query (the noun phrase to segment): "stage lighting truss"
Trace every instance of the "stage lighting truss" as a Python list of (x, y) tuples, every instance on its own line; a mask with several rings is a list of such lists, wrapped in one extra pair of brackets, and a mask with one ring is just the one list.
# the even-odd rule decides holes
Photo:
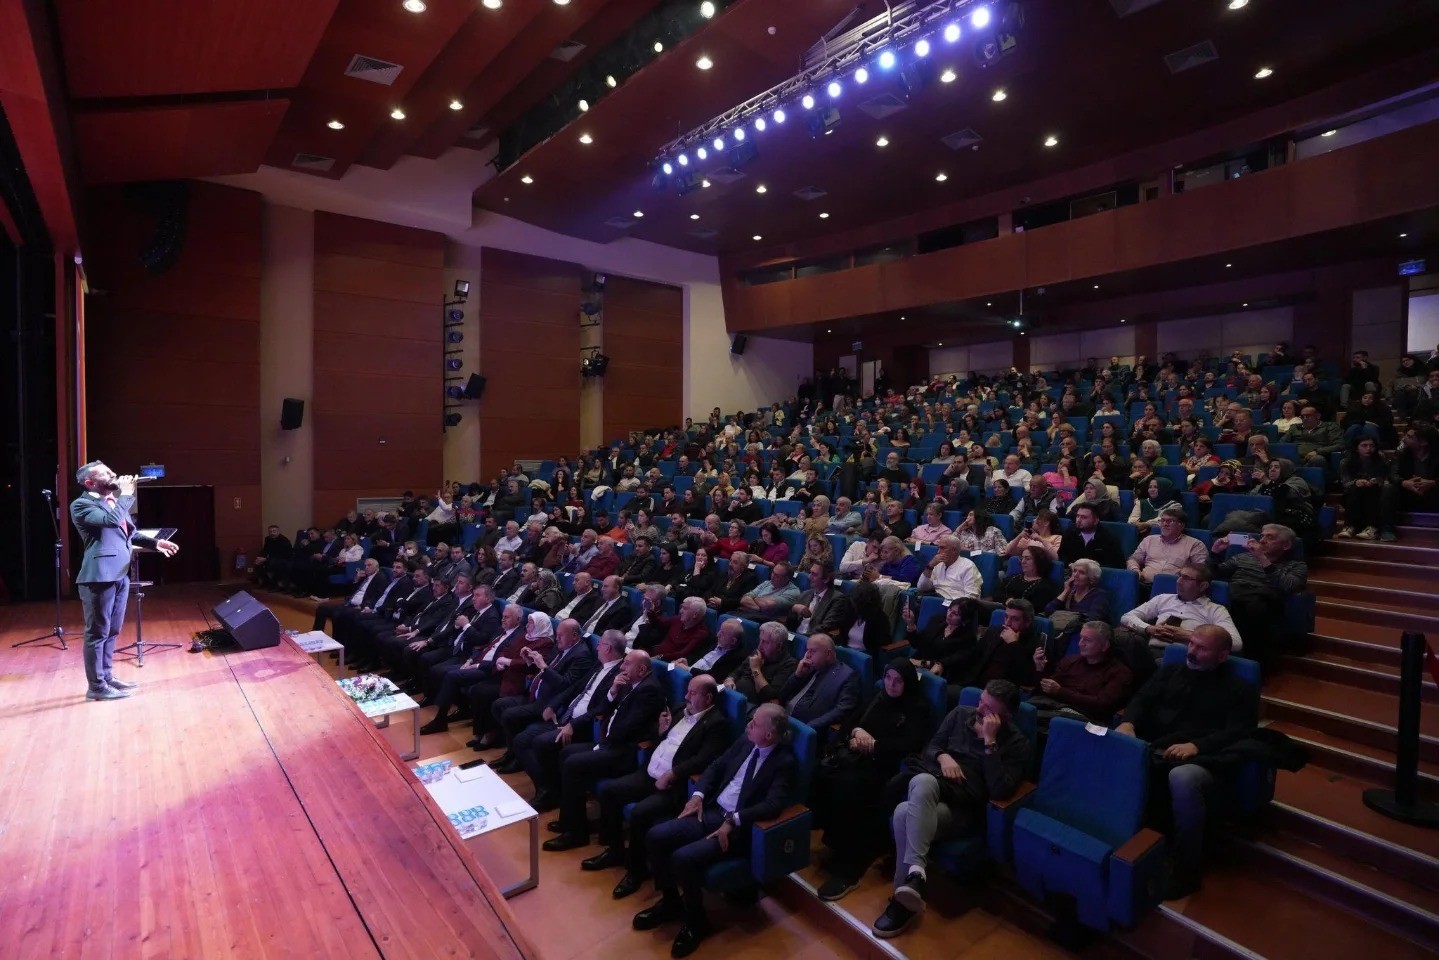
[(610, 361), (609, 357), (601, 352), (601, 347), (584, 347), (580, 363), (582, 378), (596, 378), (603, 377)]
[[(968, 50), (981, 68), (1012, 52), (1025, 22), (1021, 0), (911, 0), (892, 4), (885, 12), (834, 37), (823, 38), (806, 56), (800, 72), (665, 144), (651, 166), (657, 172), (653, 184), (658, 190), (674, 184), (685, 193), (686, 174), (710, 159), (733, 169), (757, 155), (756, 143), (766, 129), (779, 129), (785, 115), (805, 116), (805, 127), (814, 131), (813, 115), (829, 115), (851, 90), (880, 75), (897, 74), (902, 91), (910, 97), (925, 83), (935, 63), (957, 47)], [(821, 117), (819, 137), (833, 128), (839, 114), (835, 111), (828, 123)], [(733, 148), (741, 139), (747, 148), (742, 154)]]

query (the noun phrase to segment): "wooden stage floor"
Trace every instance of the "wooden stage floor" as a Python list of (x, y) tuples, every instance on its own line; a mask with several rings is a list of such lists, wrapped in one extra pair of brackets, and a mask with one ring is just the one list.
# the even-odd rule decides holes
[[(11, 643), (49, 628), (54, 608), (46, 604), (0, 608), (0, 955), (8, 958), (431, 957), (537, 957), (503, 897), (373, 725), (357, 712), (311, 658), (287, 644), (261, 651), (190, 655), (181, 648), (148, 655), (143, 669), (117, 663), (117, 675), (143, 684), (134, 697), (118, 702), (85, 701), (78, 603), (65, 605), (66, 630), (76, 634), (67, 651), (39, 644), (12, 650)], [(146, 603), (146, 639), (186, 643), (221, 594), (212, 586), (154, 590)]]

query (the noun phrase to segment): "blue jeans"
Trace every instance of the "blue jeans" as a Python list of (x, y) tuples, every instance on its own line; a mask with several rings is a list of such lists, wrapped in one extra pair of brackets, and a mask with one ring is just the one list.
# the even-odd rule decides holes
[(1204, 767), (1191, 763), (1175, 766), (1169, 773), (1168, 778), (1174, 827), (1173, 845), (1176, 858), (1183, 867), (1196, 870), (1201, 866), (1208, 799), (1216, 783), (1215, 776)]
[(80, 596), (85, 622), (83, 659), (88, 683), (92, 690), (98, 690), (111, 676), (115, 642), (122, 628), (128, 599), (129, 580), (128, 576), (118, 581), (105, 583), (80, 583), (76, 585)]

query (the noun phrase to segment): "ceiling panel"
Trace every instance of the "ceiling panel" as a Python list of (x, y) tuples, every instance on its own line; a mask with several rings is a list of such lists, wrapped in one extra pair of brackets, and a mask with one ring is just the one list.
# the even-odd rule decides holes
[(251, 102), (199, 104), (188, 106), (132, 109), (75, 114), (73, 125), (83, 180), (91, 184), (191, 178), (252, 172), (260, 165), (266, 145), (272, 141), (289, 105), (285, 99)]

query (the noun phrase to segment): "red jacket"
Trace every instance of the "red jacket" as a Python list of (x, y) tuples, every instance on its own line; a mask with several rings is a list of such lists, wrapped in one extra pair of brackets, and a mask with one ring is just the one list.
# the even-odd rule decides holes
[(707, 651), (712, 641), (706, 621), (702, 618), (693, 626), (686, 629), (681, 618), (677, 615), (660, 620), (667, 628), (663, 639), (650, 652), (653, 657), (671, 661), (682, 658), (692, 661)]

